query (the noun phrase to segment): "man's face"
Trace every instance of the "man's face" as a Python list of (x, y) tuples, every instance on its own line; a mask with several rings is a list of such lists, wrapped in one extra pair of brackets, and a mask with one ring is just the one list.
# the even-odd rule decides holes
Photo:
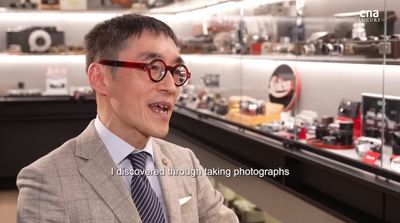
[[(169, 122), (179, 91), (175, 85), (171, 74), (169, 70), (164, 79), (159, 82), (153, 82), (149, 77), (147, 71), (144, 70), (118, 67), (113, 79), (109, 69), (107, 90), (109, 102), (109, 111), (107, 112), (112, 128), (137, 133), (146, 137), (151, 136), (159, 138), (166, 136), (169, 129)], [(119, 52), (117, 60), (121, 61), (140, 62), (147, 63), (155, 59), (161, 59), (168, 65), (174, 65), (180, 62), (179, 51), (172, 39), (164, 35), (156, 36), (150, 32), (145, 32), (138, 38), (132, 38), (127, 41), (127, 46), (123, 50)]]

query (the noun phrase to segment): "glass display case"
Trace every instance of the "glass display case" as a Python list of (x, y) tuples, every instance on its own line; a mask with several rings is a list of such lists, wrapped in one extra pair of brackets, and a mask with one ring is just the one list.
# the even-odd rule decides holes
[[(400, 5), (393, 0), (371, 1), (304, 1), (240, 1), (230, 2), (230, 11), (216, 13), (212, 10), (189, 16), (185, 14), (175, 14), (177, 19), (191, 24), (180, 33), (182, 53), (193, 74), (189, 83), (183, 87), (178, 103), (174, 125), (212, 144), (225, 148), (222, 152), (252, 167), (263, 168), (277, 168), (283, 166), (292, 168), (297, 176), (283, 177), (270, 177), (271, 180), (323, 203), (323, 207), (343, 208), (339, 213), (361, 221), (368, 219), (398, 221), (394, 210), (399, 201), (399, 191), (400, 174), (398, 164), (399, 123), (398, 92), (400, 64), (400, 24), (397, 17), (400, 13)], [(358, 210), (353, 215), (347, 210)]]
[[(394, 1), (374, 1), (366, 8), (364, 1), (356, 1), (339, 6), (328, 1), (248, 1), (234, 2), (227, 12), (216, 14), (213, 10), (202, 12), (202, 17), (193, 16), (191, 21), (185, 20), (187, 13), (177, 13), (174, 19), (184, 20), (191, 23), (191, 36), (186, 26), (176, 27), (181, 38), (181, 51), (194, 74), (189, 84), (182, 88), (182, 92), (179, 103), (183, 106), (216, 116), (222, 119), (250, 127), (254, 129), (307, 145), (316, 150), (343, 156), (377, 168), (381, 167), (392, 172), (398, 171), (396, 159), (399, 124), (396, 87), (400, 79), (396, 78), (400, 63), (400, 24), (397, 20), (400, 8)], [(183, 27), (187, 33), (180, 32)]]

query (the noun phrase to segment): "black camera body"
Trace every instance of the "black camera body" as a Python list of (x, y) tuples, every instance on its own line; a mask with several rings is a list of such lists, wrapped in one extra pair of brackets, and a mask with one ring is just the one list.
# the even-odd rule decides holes
[(340, 103), (338, 110), (338, 116), (346, 117), (351, 118), (355, 118), (357, 117), (360, 110), (361, 103), (359, 102), (349, 100), (345, 99), (342, 99), (342, 100)]
[(251, 115), (264, 115), (265, 113), (265, 104), (263, 100), (241, 100), (240, 103), (240, 112)]
[(12, 45), (19, 45), (22, 52), (31, 53), (43, 53), (48, 52), (51, 47), (56, 47), (64, 45), (64, 32), (57, 30), (56, 27), (43, 27), (36, 26), (30, 27), (20, 30), (16, 31), (8, 31), (6, 35), (7, 37), (7, 47), (10, 47)]

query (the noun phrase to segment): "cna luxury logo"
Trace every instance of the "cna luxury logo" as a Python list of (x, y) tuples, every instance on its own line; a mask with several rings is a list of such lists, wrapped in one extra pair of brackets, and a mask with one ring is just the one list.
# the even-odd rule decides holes
[(366, 23), (369, 22), (381, 22), (381, 19), (379, 15), (379, 11), (377, 10), (361, 10), (359, 14), (359, 18), (360, 22)]

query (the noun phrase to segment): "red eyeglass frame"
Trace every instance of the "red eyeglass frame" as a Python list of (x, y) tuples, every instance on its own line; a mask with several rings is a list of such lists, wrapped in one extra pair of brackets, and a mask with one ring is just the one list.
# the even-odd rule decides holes
[[(177, 64), (173, 66), (170, 66), (166, 64), (163, 60), (159, 59), (155, 59), (148, 63), (134, 62), (121, 61), (109, 60), (105, 60), (101, 59), (98, 63), (104, 65), (117, 67), (134, 68), (146, 70), (148, 74), (150, 79), (155, 82), (159, 82), (164, 79), (167, 73), (169, 70), (172, 76), (177, 67), (183, 67), (185, 68), (187, 73), (186, 78), (181, 84), (177, 84), (174, 78), (174, 84), (177, 86), (181, 86), (185, 84), (187, 80), (191, 77), (191, 74), (187, 67), (183, 64)], [(150, 68), (148, 66), (155, 62), (161, 62), (165, 67), (166, 71), (162, 78), (158, 79), (154, 79), (151, 74)]]

